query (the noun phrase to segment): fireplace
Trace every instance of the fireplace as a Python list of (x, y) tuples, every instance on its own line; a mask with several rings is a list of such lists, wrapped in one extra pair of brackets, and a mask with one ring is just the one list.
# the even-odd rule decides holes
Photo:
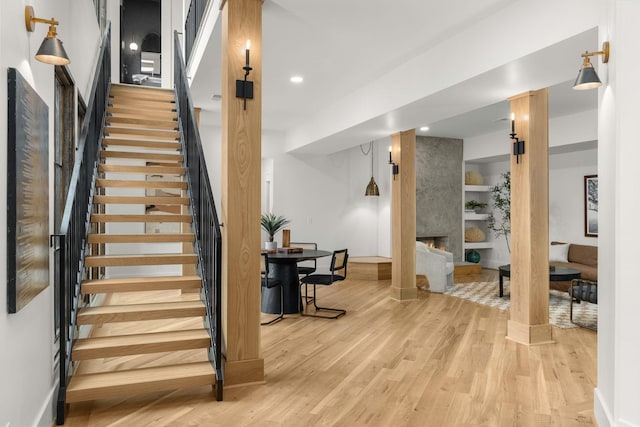
[(419, 236), (415, 239), (424, 243), (431, 247), (446, 251), (448, 251), (449, 245), (449, 236), (443, 235), (435, 235), (431, 236)]

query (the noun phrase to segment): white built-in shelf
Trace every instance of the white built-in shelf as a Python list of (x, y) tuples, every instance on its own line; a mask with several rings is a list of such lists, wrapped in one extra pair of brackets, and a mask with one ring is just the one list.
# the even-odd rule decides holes
[(464, 242), (464, 249), (489, 249), (494, 247), (494, 242)]
[(464, 220), (487, 220), (489, 216), (489, 214), (485, 213), (473, 213), (465, 212), (464, 215)]
[(485, 185), (465, 185), (463, 189), (467, 192), (490, 192), (491, 190), (491, 186)]

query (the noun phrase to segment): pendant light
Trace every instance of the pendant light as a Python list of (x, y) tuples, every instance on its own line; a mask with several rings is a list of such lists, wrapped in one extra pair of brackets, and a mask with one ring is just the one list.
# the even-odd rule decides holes
[[(371, 177), (370, 181), (367, 186), (365, 192), (365, 196), (379, 196), (379, 189), (377, 183), (375, 182), (373, 174), (374, 169), (373, 140), (370, 144), (369, 150), (371, 153)], [(367, 154), (369, 153), (365, 153), (365, 155)], [(362, 151), (362, 146), (361, 149)]]

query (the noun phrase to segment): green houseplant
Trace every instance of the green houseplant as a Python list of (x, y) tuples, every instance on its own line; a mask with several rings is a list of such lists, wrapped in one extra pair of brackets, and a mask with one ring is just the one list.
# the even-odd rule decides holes
[(277, 248), (277, 242), (274, 242), (274, 238), (275, 234), (291, 222), (286, 217), (278, 215), (271, 213), (263, 213), (261, 216), (261, 225), (262, 229), (266, 232), (268, 236), (268, 240), (266, 244), (266, 249), (273, 249)]
[(477, 210), (484, 209), (487, 205), (487, 203), (481, 202), (474, 200), (470, 200), (465, 203), (465, 208), (468, 210)]
[(489, 215), (487, 227), (493, 231), (496, 237), (504, 236), (508, 251), (510, 252), (509, 238), (510, 232), (510, 172), (506, 172), (501, 175), (501, 181), (491, 188), (491, 195), (494, 211)]

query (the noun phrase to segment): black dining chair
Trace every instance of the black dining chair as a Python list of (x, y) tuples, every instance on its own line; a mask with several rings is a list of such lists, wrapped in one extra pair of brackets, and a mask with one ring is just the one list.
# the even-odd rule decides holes
[(280, 314), (273, 319), (267, 322), (261, 322), (261, 325), (269, 325), (274, 323), (284, 318), (284, 299), (282, 281), (278, 279), (269, 278), (269, 271), (268, 254), (264, 253), (261, 257), (261, 285), (262, 289), (267, 288), (271, 288), (280, 287)]
[(594, 326), (588, 325), (573, 321), (573, 303), (579, 304), (582, 302), (586, 302), (594, 304), (598, 304), (598, 295), (597, 282), (595, 282), (583, 279), (573, 279), (569, 290), (570, 298), (570, 321), (576, 325), (590, 329), (594, 329)]
[(325, 318), (328, 319), (335, 319), (347, 313), (345, 309), (322, 307), (317, 305), (316, 287), (319, 285), (325, 286), (329, 286), (338, 281), (341, 281), (345, 279), (347, 275), (347, 269), (348, 253), (347, 249), (333, 251), (329, 272), (329, 274), (311, 274), (304, 277), (300, 280), (301, 285), (313, 285), (313, 302), (316, 312), (321, 311), (325, 311), (336, 312), (337, 314), (333, 316), (325, 316), (313, 314), (300, 313), (304, 316)]
[[(317, 266), (316, 258), (312, 260), (309, 260), (298, 262), (297, 266), (299, 275), (305, 277), (311, 274), (316, 272)], [(291, 247), (298, 247), (304, 250), (317, 250), (317, 243), (309, 242), (291, 242)], [(310, 304), (313, 300), (313, 298), (308, 296), (308, 288), (305, 283), (305, 291), (304, 296), (306, 304)]]

